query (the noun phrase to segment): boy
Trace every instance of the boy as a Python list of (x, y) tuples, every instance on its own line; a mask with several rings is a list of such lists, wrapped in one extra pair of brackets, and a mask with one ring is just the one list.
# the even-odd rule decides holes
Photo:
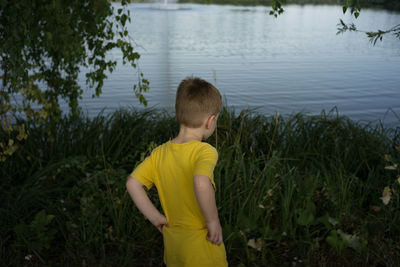
[[(163, 234), (164, 246), (164, 262), (169, 267), (198, 267), (211, 267), (227, 266), (225, 248), (223, 243), (222, 232), (215, 201), (213, 171), (218, 158), (218, 154), (215, 148), (208, 144), (200, 141), (211, 136), (216, 127), (218, 116), (221, 110), (222, 100), (220, 93), (213, 85), (199, 78), (187, 78), (180, 83), (177, 91), (175, 108), (177, 121), (181, 124), (178, 136), (154, 149), (151, 154), (130, 175), (126, 184), (129, 193), (138, 208), (151, 223)], [(156, 186), (165, 216), (158, 211), (151, 202), (143, 187), (149, 189), (152, 185)]]

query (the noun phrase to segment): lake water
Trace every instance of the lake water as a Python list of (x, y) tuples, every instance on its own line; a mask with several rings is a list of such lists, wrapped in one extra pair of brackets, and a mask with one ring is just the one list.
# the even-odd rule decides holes
[[(277, 18), (268, 15), (270, 7), (243, 7), (204, 5), (181, 5), (184, 10), (160, 10), (149, 4), (130, 4), (132, 22), (128, 30), (141, 57), (139, 64), (141, 70), (150, 82), (150, 91), (145, 94), (150, 106), (172, 110), (174, 105), (176, 88), (181, 80), (190, 75), (198, 76), (213, 82), (221, 92), (227, 105), (238, 111), (244, 108), (254, 108), (263, 114), (270, 115), (275, 113), (288, 114), (301, 111), (310, 114), (315, 114), (337, 107), (340, 115), (346, 115), (353, 119), (373, 121), (380, 119), (387, 125), (400, 125), (400, 40), (388, 35), (373, 47), (364, 33), (348, 33), (336, 35), (339, 18), (343, 18), (345, 22), (354, 22), (360, 30), (388, 29), (400, 23), (400, 14), (381, 10), (363, 9), (358, 20), (342, 14), (341, 6), (295, 6), (286, 6), (285, 13)], [(93, 92), (86, 92), (81, 105), (93, 116), (106, 107), (106, 112), (131, 105), (141, 107), (132, 90), (132, 86), (137, 78), (137, 73), (129, 67), (121, 65), (112, 73), (104, 84), (103, 93), (100, 98), (90, 98)], [(110, 56), (119, 60), (122, 54), (115, 52)]]

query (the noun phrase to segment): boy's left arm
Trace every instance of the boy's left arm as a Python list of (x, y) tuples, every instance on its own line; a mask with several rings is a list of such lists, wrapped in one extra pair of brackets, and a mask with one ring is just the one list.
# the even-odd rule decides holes
[(135, 177), (130, 176), (126, 183), (126, 188), (132, 199), (142, 214), (162, 233), (162, 229), (164, 226), (168, 226), (167, 220), (165, 216), (159, 212), (157, 208), (153, 204), (149, 198), (146, 192), (145, 193), (144, 185), (134, 178)]
[(209, 177), (205, 175), (194, 175), (193, 179), (194, 189), (197, 201), (203, 213), (204, 217), (206, 221), (208, 232), (207, 236), (207, 240), (219, 246), (223, 241), (222, 230), (219, 219), (215, 198), (215, 192), (212, 184)]

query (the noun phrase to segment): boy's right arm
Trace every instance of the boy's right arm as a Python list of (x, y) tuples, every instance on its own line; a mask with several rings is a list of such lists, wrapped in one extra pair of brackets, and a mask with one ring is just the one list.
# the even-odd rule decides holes
[(162, 227), (168, 226), (168, 224), (165, 216), (158, 211), (149, 198), (147, 194), (144, 189), (143, 184), (141, 183), (130, 175), (126, 183), (126, 188), (132, 199), (138, 208), (145, 217), (162, 233)]
[(206, 221), (208, 231), (207, 240), (217, 245), (219, 245), (223, 242), (222, 231), (218, 215), (215, 198), (215, 194), (214, 189), (210, 180), (206, 175), (202, 175), (194, 175), (193, 181), (195, 194), (199, 205), (202, 211)]

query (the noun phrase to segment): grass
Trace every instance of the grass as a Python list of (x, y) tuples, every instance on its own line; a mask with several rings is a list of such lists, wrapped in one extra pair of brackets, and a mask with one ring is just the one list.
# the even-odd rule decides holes
[[(396, 266), (400, 258), (400, 208), (398, 170), (385, 170), (385, 166), (400, 161), (400, 154), (396, 147), (400, 142), (400, 128), (387, 128), (379, 124), (363, 124), (338, 115), (335, 111), (314, 116), (295, 114), (284, 117), (278, 115), (267, 117), (248, 110), (237, 113), (225, 107), (219, 118), (217, 131), (208, 141), (219, 150), (219, 161), (215, 169), (216, 197), (230, 266), (268, 266), (289, 265), (329, 266), (372, 265)], [(139, 111), (132, 109), (118, 111), (113, 114), (90, 119), (83, 117), (77, 120), (63, 119), (56, 125), (50, 125), (54, 130), (52, 135), (47, 134), (44, 125), (29, 126), (29, 138), (13, 156), (1, 164), (0, 199), (1, 203), (0, 216), (0, 260), (6, 266), (94, 266), (162, 266), (162, 236), (142, 217), (125, 191), (125, 179), (133, 169), (156, 146), (177, 135), (178, 126), (173, 117), (161, 111), (153, 110)], [(392, 195), (389, 203), (385, 205), (380, 198), (385, 187), (390, 187)], [(151, 199), (159, 206), (155, 190), (150, 190)]]

